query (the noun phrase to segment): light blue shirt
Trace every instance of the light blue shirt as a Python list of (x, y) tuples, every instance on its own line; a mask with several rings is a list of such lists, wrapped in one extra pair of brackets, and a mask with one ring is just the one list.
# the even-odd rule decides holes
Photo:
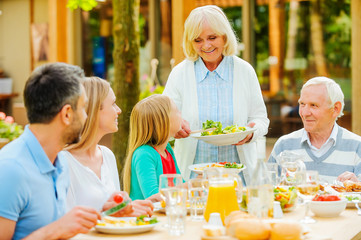
[[(216, 69), (212, 72), (207, 69), (201, 58), (195, 61), (195, 72), (196, 76), (198, 100), (199, 118), (199, 125), (202, 126), (202, 123), (207, 120), (220, 121), (224, 127), (235, 124), (233, 122), (233, 72), (234, 68), (233, 59), (231, 56), (225, 56)], [(228, 146), (220, 146), (220, 147), (206, 143), (202, 141), (198, 141), (196, 154), (194, 163), (223, 162), (223, 161), (234, 162), (239, 162), (238, 154), (235, 146), (232, 145)]]
[(22, 239), (34, 231), (53, 222), (65, 214), (66, 208), (66, 194), (69, 183), (69, 176), (67, 163), (59, 153), (53, 165), (50, 161), (37, 139), (26, 125), (24, 133), (17, 139), (13, 141), (0, 150), (0, 216), (16, 222), (15, 232), (12, 239)]

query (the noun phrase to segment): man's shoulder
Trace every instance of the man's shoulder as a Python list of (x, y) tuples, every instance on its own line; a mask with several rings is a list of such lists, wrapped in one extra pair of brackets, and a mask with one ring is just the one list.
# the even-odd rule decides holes
[(351, 139), (361, 142), (361, 136), (360, 136), (357, 134), (352, 132), (347, 129), (340, 126), (339, 127), (339, 131), (342, 131), (342, 139)]
[(299, 129), (301, 130), (298, 130), (282, 136), (277, 140), (274, 146), (274, 150), (275, 150), (278, 152), (280, 152), (284, 150), (294, 150), (300, 148), (300, 146), (302, 135), (304, 130), (303, 129)]
[(15, 161), (24, 157), (28, 151), (28, 149), (26, 143), (22, 138), (23, 137), (19, 137), (6, 145), (0, 150), (0, 160), (7, 159), (11, 159)]
[(286, 141), (291, 139), (295, 140), (293, 139), (299, 139), (299, 141), (302, 137), (302, 135), (304, 131), (303, 127), (302, 129), (297, 130), (288, 134), (284, 135), (279, 138), (277, 142), (281, 142)]

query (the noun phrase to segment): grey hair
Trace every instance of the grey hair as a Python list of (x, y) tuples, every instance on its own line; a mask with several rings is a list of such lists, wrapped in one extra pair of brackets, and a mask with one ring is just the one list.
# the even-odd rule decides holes
[(343, 114), (344, 104), (344, 95), (340, 86), (340, 85), (333, 80), (329, 78), (325, 77), (314, 77), (306, 82), (303, 86), (301, 90), (301, 91), (306, 87), (313, 85), (323, 85), (326, 87), (330, 103), (330, 107), (334, 106), (336, 102), (340, 102), (341, 104), (341, 109), (340, 113), (337, 117), (336, 119), (337, 119), (345, 114)]

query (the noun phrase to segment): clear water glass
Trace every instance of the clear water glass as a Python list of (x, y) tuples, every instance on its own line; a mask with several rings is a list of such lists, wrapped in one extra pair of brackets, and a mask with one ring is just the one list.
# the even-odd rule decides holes
[(175, 236), (179, 236), (185, 233), (185, 228), (186, 219), (187, 211), (186, 205), (187, 195), (187, 190), (182, 188), (173, 188), (165, 193), (167, 205), (166, 206), (167, 223), (168, 231), (169, 235)]
[(276, 163), (266, 163), (267, 169), (270, 175), (271, 181), (271, 183), (273, 186), (277, 186), (279, 184), (278, 169), (278, 164)]
[(202, 221), (204, 218), (204, 213), (205, 207), (207, 200), (207, 188), (206, 190), (207, 181), (209, 180), (197, 178), (195, 179), (190, 179), (188, 182), (188, 193), (190, 205), (190, 212), (191, 220), (196, 221)]

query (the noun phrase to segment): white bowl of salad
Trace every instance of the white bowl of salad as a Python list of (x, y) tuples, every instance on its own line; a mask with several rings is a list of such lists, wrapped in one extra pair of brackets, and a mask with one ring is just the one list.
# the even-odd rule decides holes
[(252, 128), (235, 125), (228, 126), (222, 129), (222, 124), (219, 122), (215, 122), (211, 120), (208, 120), (202, 124), (202, 130), (214, 129), (210, 131), (206, 131), (199, 133), (191, 134), (191, 136), (197, 139), (213, 145), (220, 146), (230, 145), (235, 144), (243, 140), (248, 135), (253, 133), (257, 128)]

